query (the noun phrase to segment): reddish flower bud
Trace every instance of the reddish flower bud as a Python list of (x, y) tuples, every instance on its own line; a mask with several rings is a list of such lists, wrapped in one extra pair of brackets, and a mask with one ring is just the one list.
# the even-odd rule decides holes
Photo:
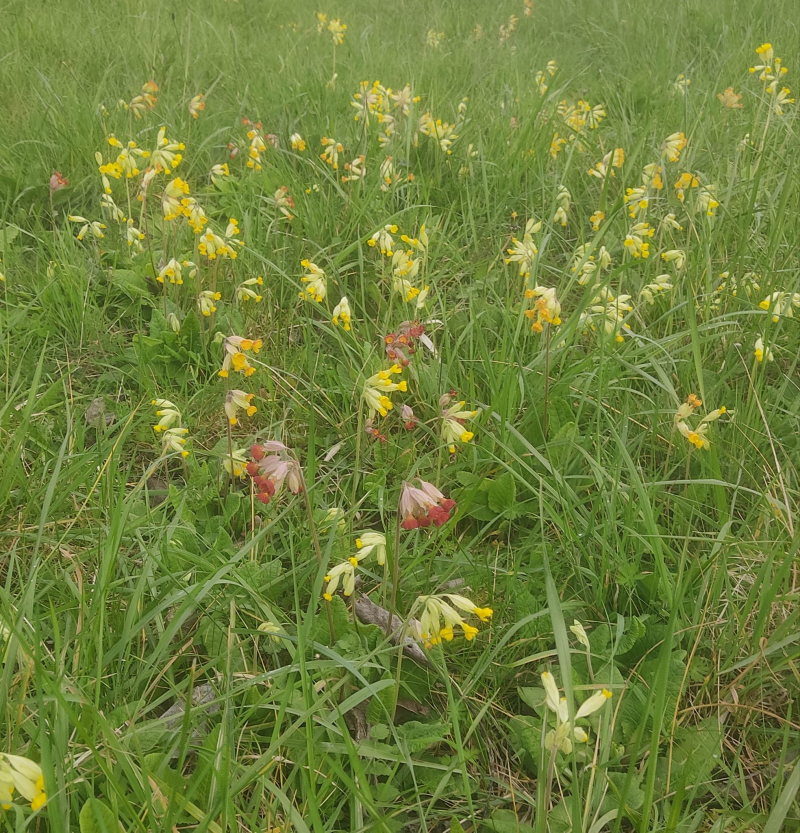
[(248, 474), (252, 477), (256, 477), (258, 475), (259, 469), (257, 462), (252, 461), (247, 464), (246, 470)]
[(250, 449), (251, 455), (255, 461), (261, 461), (264, 456), (264, 450), (262, 446), (258, 444), (253, 444)]
[(419, 525), (418, 521), (411, 517), (409, 517), (404, 519), (401, 523), (401, 527), (406, 530), (411, 530), (416, 529)]
[(270, 500), (270, 495), (263, 492), (257, 494), (257, 498), (261, 503), (265, 505), (269, 504)]

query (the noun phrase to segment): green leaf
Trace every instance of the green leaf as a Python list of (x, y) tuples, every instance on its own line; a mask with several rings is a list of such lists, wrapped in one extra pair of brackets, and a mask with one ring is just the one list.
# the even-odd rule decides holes
[(499, 833), (535, 833), (535, 828), (529, 824), (520, 821), (514, 811), (503, 809), (493, 811), (490, 818), (483, 821), (482, 825), (485, 829)]
[(673, 767), (678, 775), (683, 774), (687, 788), (706, 781), (719, 763), (722, 743), (722, 733), (718, 718), (708, 717), (695, 725), (680, 727), (675, 734), (675, 745), (673, 749)]
[(449, 733), (449, 726), (439, 721), (428, 723), (424, 723), (417, 721), (410, 721), (397, 727), (398, 736), (407, 746), (410, 752), (419, 752), (432, 745), (441, 742)]
[(127, 296), (132, 300), (141, 300), (145, 298), (152, 298), (146, 281), (142, 276), (132, 270), (118, 269), (114, 269), (109, 276), (109, 286), (113, 289), (118, 290)]
[(190, 310), (185, 316), (181, 325), (181, 335), (187, 350), (195, 354), (201, 354), (203, 346), (202, 334), (199, 320), (194, 310)]
[(514, 477), (510, 472), (506, 472), (490, 484), (488, 491), (488, 504), (490, 509), (497, 514), (502, 514), (512, 509), (515, 503), (516, 495), (516, 485)]
[(518, 695), (523, 702), (532, 709), (538, 710), (545, 703), (545, 693), (543, 688), (537, 687), (518, 687), (517, 691)]
[(79, 825), (81, 833), (119, 833), (121, 826), (117, 817), (110, 807), (100, 800), (94, 797), (89, 799), (84, 803), (79, 815)]

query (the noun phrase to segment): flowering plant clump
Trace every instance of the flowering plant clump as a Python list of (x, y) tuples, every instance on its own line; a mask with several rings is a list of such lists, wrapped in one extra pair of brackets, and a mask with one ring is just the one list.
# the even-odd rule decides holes
[(454, 500), (448, 498), (431, 483), (418, 479), (417, 487), (409, 482), (403, 482), (401, 489), (401, 494), (399, 502), (399, 513), (402, 518), (401, 527), (406, 530), (411, 530), (419, 528), (426, 528), (432, 525), (440, 527), (450, 520), (451, 514), (457, 508)]
[(272, 498), (279, 494), (285, 482), (290, 492), (296, 495), (303, 491), (303, 478), (299, 465), (286, 446), (278, 441), (268, 441), (262, 444), (253, 444), (250, 449), (251, 461), (246, 464), (246, 471), (252, 479), (257, 492), (255, 497), (263, 504), (268, 504)]

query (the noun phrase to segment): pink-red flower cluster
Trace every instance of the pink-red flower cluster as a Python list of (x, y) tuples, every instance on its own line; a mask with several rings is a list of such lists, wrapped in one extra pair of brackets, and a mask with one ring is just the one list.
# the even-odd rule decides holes
[(402, 517), (401, 525), (403, 529), (410, 530), (421, 528), (426, 528), (432, 525), (440, 527), (450, 519), (451, 514), (456, 508), (456, 501), (445, 497), (443, 493), (430, 483), (419, 479), (419, 486), (415, 486), (408, 482), (403, 482), (399, 505), (399, 510)]
[(289, 453), (288, 449), (283, 443), (276, 441), (268, 441), (263, 444), (253, 444), (250, 449), (253, 460), (247, 465), (247, 472), (253, 479), (254, 484), (258, 491), (256, 497), (263, 504), (268, 504), (273, 497), (280, 492), (285, 481), (291, 493), (296, 494), (301, 493), (303, 486), (303, 479), (298, 463)]
[(425, 333), (425, 326), (416, 321), (412, 322), (408, 321), (402, 323), (396, 332), (389, 333), (384, 339), (386, 354), (390, 361), (399, 363), (403, 367), (408, 366), (411, 357), (416, 350), (416, 342)]

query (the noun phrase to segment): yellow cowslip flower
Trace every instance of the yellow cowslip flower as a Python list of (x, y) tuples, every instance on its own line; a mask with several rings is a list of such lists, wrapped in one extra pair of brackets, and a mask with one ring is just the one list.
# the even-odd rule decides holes
[(344, 34), (347, 29), (347, 25), (342, 23), (340, 19), (332, 19), (328, 24), (327, 29), (331, 34), (334, 45), (342, 45), (344, 38)]
[(224, 469), (230, 477), (244, 478), (247, 474), (247, 468), (248, 462), (245, 449), (234, 449), (230, 455), (226, 455), (222, 462)]
[(208, 219), (202, 206), (191, 197), (183, 200), (183, 204), (184, 214), (187, 218), (187, 222), (195, 234), (201, 234), (208, 221)]
[(438, 32), (433, 29), (429, 29), (426, 36), (426, 43), (429, 47), (438, 48), (445, 39), (445, 32)]
[(426, 225), (423, 223), (420, 227), (419, 236), (412, 238), (405, 234), (401, 235), (401, 240), (412, 248), (427, 254), (429, 246), (429, 236), (426, 230)]
[[(791, 97), (791, 91), (789, 87), (783, 87), (778, 91), (776, 92), (773, 101), (773, 107), (776, 115), (780, 116), (784, 115), (784, 108), (791, 104), (795, 104), (795, 98)], [(768, 91), (773, 92), (773, 91), (768, 89)]]
[(661, 166), (656, 163), (650, 163), (645, 165), (642, 172), (642, 184), (646, 187), (650, 187), (656, 190), (660, 190), (663, 189), (663, 181), (661, 175), (662, 170)]
[(104, 232), (106, 225), (98, 221), (90, 221), (81, 216), (75, 215), (67, 215), (70, 222), (83, 224), (77, 235), (79, 242), (83, 240), (87, 232), (96, 239), (103, 239), (105, 236)]
[(125, 223), (127, 219), (124, 212), (118, 207), (111, 196), (104, 192), (101, 196), (101, 214), (107, 219), (113, 220), (118, 223)]
[(640, 290), (639, 299), (650, 305), (653, 305), (657, 296), (664, 292), (671, 290), (674, 286), (671, 282), (671, 275), (663, 274), (656, 277), (653, 282), (646, 285)]
[(221, 293), (210, 290), (200, 291), (198, 298), (198, 309), (204, 317), (208, 317), (217, 310), (215, 302), (221, 299)]
[(142, 252), (143, 248), (141, 242), (145, 237), (144, 233), (134, 226), (132, 220), (128, 220), (126, 228), (126, 235), (127, 245), (132, 248), (137, 252)]
[(406, 251), (399, 249), (394, 252), (392, 259), (392, 265), (393, 275), (400, 278), (405, 278), (411, 281), (417, 276), (420, 268), (420, 260), (413, 258), (411, 249)]
[(170, 312), (167, 316), (167, 322), (172, 330), (176, 335), (180, 333), (181, 329), (181, 325), (180, 320), (174, 312)]
[(157, 136), (156, 147), (151, 156), (151, 166), (158, 172), (162, 172), (169, 175), (173, 169), (177, 167), (182, 160), (182, 154), (179, 152), (185, 149), (184, 144), (166, 138), (166, 127), (161, 127)]
[(774, 358), (772, 350), (768, 347), (765, 348), (763, 340), (760, 336), (756, 341), (754, 347), (754, 355), (758, 363), (762, 363), (766, 359), (767, 362), (771, 362)]
[(44, 782), (43, 773), (40, 766), (26, 757), (0, 752), (0, 807), (5, 810), (10, 810), (14, 790), (18, 791), (30, 804), (33, 811), (41, 809), (47, 803), (47, 796), (44, 790)]
[(356, 557), (358, 563), (374, 551), (378, 566), (384, 566), (386, 562), (386, 536), (382, 533), (370, 530), (360, 533), (355, 542), (358, 550)]
[(604, 181), (609, 172), (612, 177), (616, 174), (613, 169), (617, 168), (621, 168), (624, 163), (625, 157), (624, 149), (620, 148), (615, 149), (606, 153), (602, 160), (587, 171), (589, 175)]
[(317, 24), (317, 29), (319, 35), (326, 29), (328, 23), (328, 19), (326, 14), (321, 12), (316, 12)]
[(290, 137), (291, 148), (299, 152), (304, 152), (306, 149), (306, 143), (301, 134), (297, 133), (293, 133)]
[(684, 228), (678, 223), (676, 219), (676, 215), (672, 213), (668, 213), (661, 221), (660, 225), (662, 228), (675, 230), (680, 231)]
[(680, 271), (684, 268), (686, 261), (686, 254), (684, 250), (673, 249), (663, 252), (660, 257), (666, 262), (672, 262), (674, 265), (676, 270)]
[(605, 213), (603, 211), (597, 210), (590, 216), (589, 220), (592, 227), (593, 231), (598, 231), (601, 223), (605, 217)]
[(680, 157), (681, 153), (688, 143), (683, 132), (676, 132), (667, 137), (662, 146), (662, 150), (670, 162), (676, 162)]
[(466, 401), (459, 401), (452, 405), (446, 405), (449, 400), (449, 394), (444, 400), (441, 427), (442, 439), (451, 454), (456, 452), (455, 442), (468, 443), (474, 438), (474, 433), (467, 430), (464, 425), (465, 420), (474, 418), (477, 414), (477, 410), (463, 410)]
[(193, 119), (197, 119), (199, 115), (205, 108), (204, 94), (197, 94), (190, 101), (188, 107), (189, 112)]
[(301, 279), (302, 282), (308, 284), (307, 288), (299, 292), (299, 298), (320, 303), (324, 300), (327, 294), (327, 279), (323, 270), (314, 263), (307, 259), (301, 260), (301, 265), (305, 268), (306, 272)]
[(759, 307), (765, 310), (771, 310), (773, 323), (777, 323), (780, 317), (793, 318), (793, 307), (800, 307), (800, 293), (792, 293), (781, 291), (776, 291), (760, 302)]
[(649, 257), (649, 243), (644, 238), (650, 238), (654, 235), (654, 230), (648, 223), (640, 222), (632, 226), (623, 242), (626, 249), (634, 258), (641, 258), (645, 259)]
[(254, 340), (236, 335), (227, 337), (223, 339), (224, 354), (223, 365), (218, 375), (223, 378), (228, 378), (231, 369), (248, 377), (256, 370), (249, 362), (246, 354), (251, 351), (257, 355), (263, 345), (261, 339)]
[(390, 257), (394, 256), (394, 241), (391, 235), (398, 232), (398, 227), (394, 224), (387, 224), (377, 231), (368, 239), (367, 244), (371, 247), (377, 247), (383, 256)]
[(347, 560), (333, 567), (330, 571), (324, 578), (326, 587), (322, 597), (327, 601), (331, 601), (341, 581), (344, 596), (349, 597), (353, 593), (355, 586), (355, 568), (351, 561)]
[(555, 133), (551, 142), (549, 153), (553, 159), (556, 159), (558, 155), (566, 144), (566, 138), (560, 137), (558, 133)]
[(213, 165), (209, 173), (212, 181), (216, 182), (217, 179), (228, 177), (230, 176), (230, 170), (227, 162)]
[(624, 321), (624, 313), (632, 311), (632, 307), (630, 303), (630, 295), (623, 294), (616, 297), (606, 287), (595, 294), (587, 310), (580, 315), (580, 322), (595, 333), (599, 323), (604, 333), (609, 336), (613, 335), (618, 344), (623, 341), (622, 330), (630, 329), (629, 325)]
[(543, 323), (559, 326), (561, 322), (561, 306), (556, 296), (556, 291), (554, 287), (537, 286), (533, 289), (526, 290), (525, 297), (529, 299), (535, 298), (533, 309), (525, 311), (525, 315), (533, 322), (531, 329), (540, 334), (543, 330)]
[(522, 241), (512, 237), (512, 246), (506, 250), (508, 256), (505, 260), (505, 264), (518, 263), (519, 274), (527, 279), (530, 275), (533, 264), (538, 253), (538, 249), (531, 235), (541, 230), (542, 223), (532, 218), (527, 221)]
[(291, 213), (295, 206), (294, 201), (290, 194), (287, 186), (282, 186), (274, 192), (272, 199), (272, 203), (286, 219), (293, 220), (295, 216)]
[(556, 211), (553, 217), (553, 223), (559, 223), (562, 227), (566, 227), (567, 223), (567, 214), (565, 209), (561, 206), (559, 206)]
[(185, 436), (189, 430), (185, 428), (176, 427), (166, 429), (161, 436), (162, 440), (162, 456), (174, 452), (178, 452), (182, 457), (186, 457), (190, 454), (184, 447), (186, 441)]
[(261, 162), (261, 155), (266, 149), (266, 145), (261, 135), (255, 130), (251, 130), (246, 134), (250, 142), (248, 150), (248, 156), (247, 167), (258, 172), (262, 169)]
[(187, 260), (182, 261), (182, 267), (186, 272), (188, 278), (193, 279), (197, 276), (197, 266), (194, 262), (187, 259)]
[(672, 84), (673, 92), (685, 96), (688, 89), (691, 83), (691, 80), (687, 78), (683, 74), (679, 74), (676, 79)]
[(263, 297), (250, 287), (263, 285), (263, 278), (259, 276), (244, 281), (238, 285), (236, 291), (237, 299), (240, 303), (248, 300), (252, 300), (256, 303), (260, 303)]
[(695, 207), (696, 211), (705, 213), (709, 217), (713, 217), (716, 208), (720, 206), (719, 202), (714, 196), (714, 185), (710, 185), (700, 187), (695, 203)]
[(690, 394), (686, 402), (680, 405), (674, 416), (674, 424), (676, 429), (693, 445), (699, 449), (709, 450), (710, 444), (707, 434), (708, 423), (718, 420), (722, 415), (729, 413), (724, 406), (710, 412), (693, 428), (686, 422), (687, 418), (693, 416), (697, 408), (701, 407), (702, 403), (694, 394)]
[(327, 137), (322, 137), (321, 143), (324, 149), (320, 156), (322, 160), (331, 166), (334, 170), (338, 170), (339, 155), (344, 151), (343, 145), (334, 139)]
[(643, 186), (632, 188), (627, 188), (624, 201), (628, 206), (629, 215), (633, 220), (638, 217), (642, 217), (646, 214), (649, 201), (647, 194), (647, 188)]
[(183, 285), (182, 270), (182, 265), (180, 261), (172, 258), (161, 268), (156, 276), (156, 280), (160, 283), (164, 284), (166, 278), (168, 278), (170, 283), (174, 285)]
[[(556, 730), (550, 730), (545, 736), (544, 744), (546, 749), (550, 750), (554, 749), (568, 754), (572, 752), (573, 740), (583, 743), (588, 741), (588, 735), (584, 730), (569, 719), (569, 708), (565, 697), (560, 696), (555, 680), (550, 672), (544, 672), (541, 676), (542, 682), (545, 692), (545, 701), (547, 706), (556, 716)], [(599, 710), (612, 696), (611, 692), (604, 688), (588, 698), (576, 711), (574, 721), (584, 718)]]
[(210, 260), (214, 260), (218, 257), (227, 257), (231, 259), (236, 259), (239, 249), (244, 246), (244, 241), (238, 238), (239, 232), (238, 221), (234, 218), (230, 218), (224, 235), (218, 235), (210, 227), (204, 231), (198, 245), (198, 251)]
[(334, 308), (332, 316), (332, 322), (338, 326), (340, 321), (341, 320), (344, 331), (350, 331), (351, 313), (351, 311), (347, 297), (345, 295)]
[(453, 641), (455, 627), (460, 627), (467, 641), (471, 641), (478, 634), (478, 628), (465, 621), (456, 608), (476, 616), (485, 623), (491, 618), (493, 611), (489, 608), (479, 608), (465, 597), (453, 594), (423, 595), (418, 599), (417, 606), (422, 606), (422, 612), (416, 629), (416, 636), (423, 641), (424, 647), (429, 648), (443, 641)]
[[(763, 63), (750, 68), (750, 73), (759, 72), (759, 80), (773, 83), (789, 70), (782, 65), (782, 59), (774, 56), (774, 52), (771, 43), (764, 43), (755, 50), (760, 57)], [(775, 92), (767, 87), (768, 92)]]
[(379, 413), (384, 418), (393, 407), (391, 400), (387, 394), (396, 390), (407, 392), (407, 383), (404, 379), (396, 383), (391, 381), (391, 376), (402, 373), (402, 367), (395, 363), (388, 370), (380, 371), (366, 379), (362, 391), (362, 396), (367, 408), (367, 417), (372, 418)]
[(184, 202), (185, 197), (189, 195), (189, 184), (177, 176), (165, 185), (164, 191), (162, 197), (162, 213), (165, 221), (169, 221), (177, 218), (183, 215), (185, 207)]
[(697, 188), (699, 185), (699, 178), (688, 172), (683, 172), (674, 185), (676, 196), (682, 203), (685, 198), (685, 191), (691, 188)]
[(181, 415), (179, 410), (175, 404), (168, 400), (164, 399), (152, 399), (151, 404), (157, 408), (155, 414), (159, 419), (158, 423), (153, 426), (153, 430), (158, 433), (171, 427), (177, 422), (179, 427), (181, 423)]
[(224, 409), (230, 425), (236, 425), (238, 422), (238, 410), (244, 410), (249, 418), (257, 412), (257, 408), (251, 404), (255, 395), (238, 389), (234, 389), (227, 392), (224, 405)]

